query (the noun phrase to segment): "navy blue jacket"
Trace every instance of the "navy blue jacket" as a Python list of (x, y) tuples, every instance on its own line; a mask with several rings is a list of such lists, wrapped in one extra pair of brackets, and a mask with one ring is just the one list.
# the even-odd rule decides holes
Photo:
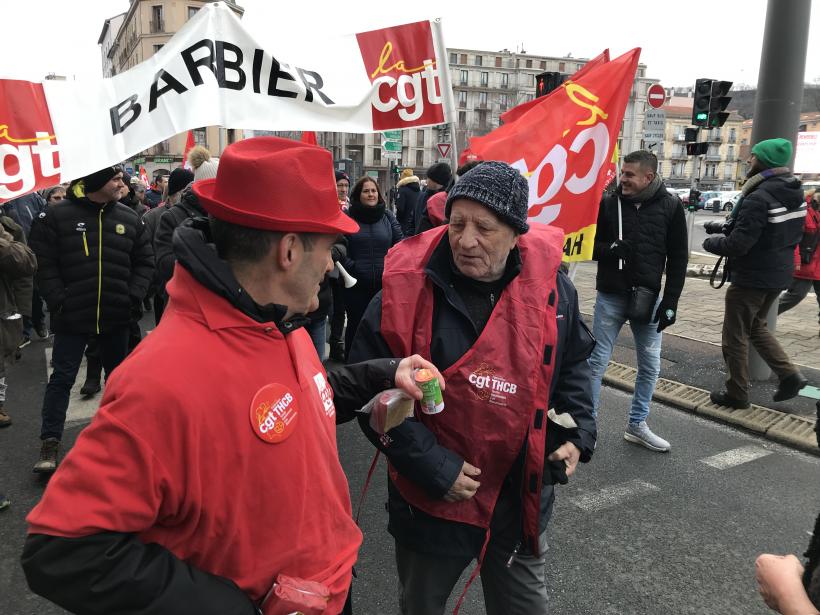
[(402, 231), (395, 217), (391, 212), (387, 211), (375, 222), (368, 223), (349, 210), (348, 214), (356, 220), (360, 227), (358, 232), (345, 236), (347, 243), (347, 254), (342, 263), (346, 270), (358, 281), (354, 288), (358, 291), (367, 291), (371, 296), (381, 289), (385, 256), (390, 248), (403, 239)]
[(35, 219), (42, 213), (47, 212), (47, 205), (44, 199), (40, 195), (35, 192), (11, 200), (5, 203), (3, 207), (5, 214), (22, 227), (26, 238), (29, 237), (32, 224)]
[(791, 282), (794, 268), (794, 248), (801, 240), (807, 207), (799, 180), (790, 175), (777, 175), (764, 180), (738, 202), (727, 225), (727, 236), (708, 237), (702, 246), (711, 253), (730, 257), (730, 282), (741, 287), (768, 290), (781, 290), (787, 288)]
[[(595, 446), (596, 432), (590, 389), (591, 373), (587, 360), (594, 346), (594, 339), (580, 316), (576, 289), (564, 273), (557, 274), (558, 307), (557, 314), (558, 335), (555, 370), (551, 385), (549, 406), (559, 413), (570, 413), (578, 426), (577, 436), (569, 439), (581, 450), (581, 461), (589, 461)], [(457, 478), (464, 462), (457, 454), (439, 445), (433, 433), (414, 418), (389, 431), (388, 447), (363, 419), (359, 423), (367, 436), (387, 457), (402, 475), (426, 490), (432, 497), (443, 497)], [(434, 287), (433, 336), (430, 347), (432, 362), (442, 371), (455, 363), (478, 339), (481, 332), (471, 318), (467, 306), (451, 282), (453, 277), (449, 244), (446, 237), (433, 254), (425, 270)], [(449, 556), (477, 556), (484, 540), (484, 531), (474, 526), (442, 520), (428, 515), (408, 504), (390, 480), (388, 509), (390, 513), (389, 530), (398, 541), (418, 551)], [(380, 293), (373, 298), (358, 328), (349, 358), (350, 362), (394, 356), (380, 333), (382, 297)], [(499, 497), (507, 519), (493, 521), (514, 525), (520, 518), (520, 499), (524, 452), (523, 448), (509, 474)], [(544, 530), (551, 514), (554, 493), (552, 484), (543, 484), (540, 529)], [(507, 266), (520, 268), (520, 257), (515, 249)], [(520, 537), (520, 524), (511, 531)], [(507, 279), (515, 278), (516, 271)]]

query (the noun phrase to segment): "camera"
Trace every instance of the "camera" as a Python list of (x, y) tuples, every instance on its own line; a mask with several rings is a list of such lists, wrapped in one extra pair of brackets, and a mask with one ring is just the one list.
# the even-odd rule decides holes
[(729, 224), (725, 221), (708, 221), (704, 223), (704, 229), (707, 234), (728, 234), (729, 228)]

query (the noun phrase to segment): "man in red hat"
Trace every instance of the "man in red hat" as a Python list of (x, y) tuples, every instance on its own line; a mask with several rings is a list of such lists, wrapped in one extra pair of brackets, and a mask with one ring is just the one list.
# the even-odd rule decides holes
[(169, 302), (160, 324), (110, 378), (98, 413), (52, 479), (41, 501), (28, 517), (29, 533), (22, 559), (30, 588), (68, 610), (82, 613), (254, 614), (349, 612), (349, 585), (362, 535), (352, 519), (347, 482), (338, 459), (335, 426), (382, 389), (394, 385), (419, 398), (412, 370), (433, 365), (418, 357), (370, 361), (326, 374), (304, 329), (305, 315), (317, 308), (319, 283), (332, 266), (330, 250), (338, 234), (354, 232), (358, 226), (339, 210), (330, 154), (322, 148), (265, 136), (228, 146), (215, 178), (195, 182), (193, 188), (209, 216), (184, 222), (174, 237), (177, 264), (168, 288)]

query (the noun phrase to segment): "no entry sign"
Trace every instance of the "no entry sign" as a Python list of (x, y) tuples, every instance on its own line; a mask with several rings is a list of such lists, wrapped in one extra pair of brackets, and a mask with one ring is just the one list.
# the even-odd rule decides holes
[(662, 107), (666, 98), (665, 89), (659, 84), (652, 84), (647, 91), (647, 103), (653, 108), (658, 109)]

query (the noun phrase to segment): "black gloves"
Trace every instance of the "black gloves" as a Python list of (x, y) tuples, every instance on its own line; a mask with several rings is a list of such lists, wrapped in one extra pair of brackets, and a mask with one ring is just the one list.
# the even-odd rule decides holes
[(611, 254), (620, 259), (627, 260), (631, 254), (631, 245), (628, 241), (624, 240), (616, 240), (610, 245), (608, 249)]
[(704, 223), (704, 229), (707, 234), (726, 234), (726, 225), (725, 221), (708, 221)]
[(661, 301), (655, 315), (653, 322), (657, 321), (658, 323), (657, 332), (659, 333), (669, 326), (675, 323), (676, 319), (677, 304), (677, 300), (668, 299), (664, 297)]

